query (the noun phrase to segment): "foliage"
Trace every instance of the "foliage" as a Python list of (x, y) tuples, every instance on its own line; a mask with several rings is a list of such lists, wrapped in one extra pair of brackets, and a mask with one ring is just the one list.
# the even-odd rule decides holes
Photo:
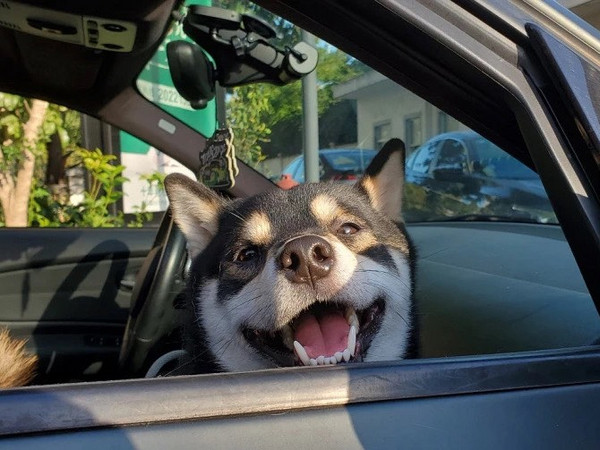
[(73, 150), (69, 157), (85, 168), (89, 176), (89, 189), (83, 193), (83, 200), (77, 206), (71, 203), (69, 197), (61, 198), (52, 195), (44, 185), (39, 183), (34, 187), (30, 201), (30, 214), (32, 226), (72, 226), (95, 227), (112, 227), (124, 225), (123, 213), (111, 214), (110, 209), (122, 196), (120, 188), (127, 179), (122, 176), (124, 166), (116, 163), (116, 157), (112, 155), (103, 155), (100, 149), (88, 150), (78, 147)]
[[(23, 157), (23, 125), (29, 119), (29, 106), (30, 100), (16, 95), (0, 93), (0, 134), (1, 150), (3, 158), (0, 158), (0, 170), (7, 170), (14, 174)], [(73, 145), (79, 140), (80, 120), (79, 113), (58, 105), (50, 104), (46, 113), (45, 119), (40, 131), (37, 144), (34, 149), (35, 156), (41, 160), (36, 163), (36, 176), (43, 172), (47, 160), (46, 145), (52, 135), (57, 133), (64, 149)]]
[(272, 132), (262, 117), (270, 111), (269, 98), (263, 94), (266, 85), (257, 85), (243, 86), (235, 89), (228, 103), (228, 121), (233, 130), (236, 155), (244, 161), (254, 167), (265, 158), (261, 150), (262, 143), (268, 142), (268, 135)]
[[(124, 217), (122, 212), (115, 212), (117, 203), (122, 196), (121, 187), (126, 179), (123, 175), (124, 167), (117, 163), (115, 156), (102, 154), (101, 150), (87, 150), (77, 146), (80, 139), (81, 117), (79, 113), (61, 106), (50, 104), (47, 109), (34, 146), (31, 150), (35, 158), (35, 166), (28, 206), (28, 225), (41, 227), (58, 226), (110, 227), (124, 225)], [(24, 157), (24, 125), (29, 119), (31, 100), (15, 95), (0, 93), (0, 173), (15, 180)], [(87, 175), (88, 189), (83, 192), (81, 201), (76, 204), (72, 202), (64, 169), (82, 167)], [(140, 226), (145, 222), (152, 219), (152, 213), (147, 211), (147, 204), (142, 202), (128, 226)], [(163, 188), (164, 175), (156, 173), (143, 176), (148, 183), (150, 191), (156, 192)], [(48, 151), (48, 144), (52, 136), (58, 136), (60, 145), (58, 155)], [(53, 165), (60, 168), (60, 175), (48, 178), (47, 171), (52, 158), (58, 159)], [(0, 207), (0, 225), (4, 225), (3, 211)]]
[(135, 211), (134, 214), (134, 219), (127, 223), (127, 227), (142, 227), (147, 222), (151, 221), (155, 215), (147, 209), (150, 203), (156, 199), (160, 192), (164, 191), (164, 181), (166, 174), (158, 172), (152, 172), (154, 173), (140, 175), (140, 179), (147, 182), (146, 199), (142, 200), (141, 204), (134, 206)]
[[(283, 86), (261, 83), (234, 88), (227, 102), (228, 118), (235, 134), (236, 153), (241, 159), (255, 167), (257, 163), (265, 159), (264, 148), (269, 147), (277, 147), (273, 144), (269, 145), (269, 136), (274, 127), (285, 128), (288, 133), (300, 134), (302, 125), (302, 83), (297, 81)], [(333, 85), (354, 78), (367, 70), (366, 66), (326, 43), (320, 41), (317, 45), (320, 60), (317, 69), (319, 115), (324, 114), (336, 101), (333, 97)], [(301, 31), (291, 23), (251, 3), (238, 0), (221, 0), (218, 6), (258, 16), (274, 27), (278, 34), (277, 40), (273, 42), (277, 47), (293, 46), (301, 40)], [(298, 149), (283, 149), (277, 148), (277, 152), (292, 153)]]

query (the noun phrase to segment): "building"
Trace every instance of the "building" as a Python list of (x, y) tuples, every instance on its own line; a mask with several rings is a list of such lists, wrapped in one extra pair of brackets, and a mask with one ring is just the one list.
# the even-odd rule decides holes
[[(357, 141), (354, 145), (361, 148), (371, 148), (380, 149), (385, 142), (393, 136), (403, 139), (409, 151), (419, 146), (431, 137), (441, 133), (467, 129), (466, 126), (405, 88), (397, 84), (378, 72), (372, 71), (340, 85), (334, 87), (334, 97), (340, 100), (344, 99), (355, 100), (356, 106)], [(562, 0), (558, 2), (584, 19), (594, 28), (600, 28), (600, 0)]]

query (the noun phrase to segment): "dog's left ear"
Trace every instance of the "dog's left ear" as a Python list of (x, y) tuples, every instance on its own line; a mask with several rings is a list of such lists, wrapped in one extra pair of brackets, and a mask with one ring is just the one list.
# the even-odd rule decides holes
[(366, 193), (375, 209), (382, 212), (393, 220), (402, 220), (401, 214), (404, 185), (405, 157), (405, 146), (402, 140), (395, 138), (388, 141), (374, 158), (366, 170), (364, 175), (357, 185), (362, 191)]

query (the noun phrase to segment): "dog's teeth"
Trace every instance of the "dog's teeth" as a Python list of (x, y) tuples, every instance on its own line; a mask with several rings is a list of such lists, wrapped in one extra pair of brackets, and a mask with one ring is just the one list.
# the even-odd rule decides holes
[(342, 354), (343, 359), (346, 363), (347, 362), (350, 360), (351, 354), (349, 349), (345, 349)]
[(348, 346), (347, 348), (350, 352), (351, 356), (355, 356), (356, 338), (356, 334), (357, 334), (355, 326), (351, 326), (350, 329), (348, 336)]
[(342, 352), (336, 352), (334, 355), (334, 356), (336, 360), (336, 362), (340, 362), (342, 360), (343, 356)]
[(302, 363), (306, 366), (312, 364), (312, 360), (308, 357), (307, 353), (303, 346), (297, 341), (293, 341), (293, 346), (296, 352)]
[(347, 322), (350, 326), (354, 326), (358, 331), (359, 326), (359, 322), (356, 313), (355, 309), (350, 306), (346, 308), (345, 315)]
[(332, 365), (336, 365), (338, 361), (337, 360), (335, 356), (331, 356), (333, 357), (330, 357), (330, 364)]
[(293, 350), (295, 347), (293, 336), (293, 332), (290, 326), (289, 325), (285, 325), (281, 330), (284, 345), (290, 349)]
[(325, 357), (322, 355), (317, 358), (316, 358), (318, 366), (319, 365), (323, 365), (324, 363)]
[(317, 360), (313, 358), (311, 358), (310, 361), (310, 365), (313, 366), (317, 366)]

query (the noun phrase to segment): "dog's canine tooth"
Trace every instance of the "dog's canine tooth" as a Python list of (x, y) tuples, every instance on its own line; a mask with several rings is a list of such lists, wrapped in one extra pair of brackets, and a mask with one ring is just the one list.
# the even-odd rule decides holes
[(293, 341), (293, 346), (297, 354), (301, 361), (304, 365), (309, 365), (311, 364), (311, 360), (308, 356), (306, 351), (302, 345), (297, 341)]
[(359, 321), (354, 308), (350, 306), (348, 306), (345, 311), (345, 317), (347, 321), (350, 326), (354, 326), (358, 331), (359, 327)]
[(348, 362), (350, 360), (351, 354), (350, 350), (349, 349), (345, 349), (342, 353), (342, 357), (345, 362)]
[(355, 327), (351, 325), (350, 330), (348, 336), (348, 346), (347, 348), (350, 352), (351, 356), (354, 356), (355, 354), (356, 340), (356, 336), (357, 332)]
[(293, 335), (293, 331), (289, 325), (285, 325), (281, 330), (284, 345), (290, 349), (290, 350), (294, 350), (295, 346)]

